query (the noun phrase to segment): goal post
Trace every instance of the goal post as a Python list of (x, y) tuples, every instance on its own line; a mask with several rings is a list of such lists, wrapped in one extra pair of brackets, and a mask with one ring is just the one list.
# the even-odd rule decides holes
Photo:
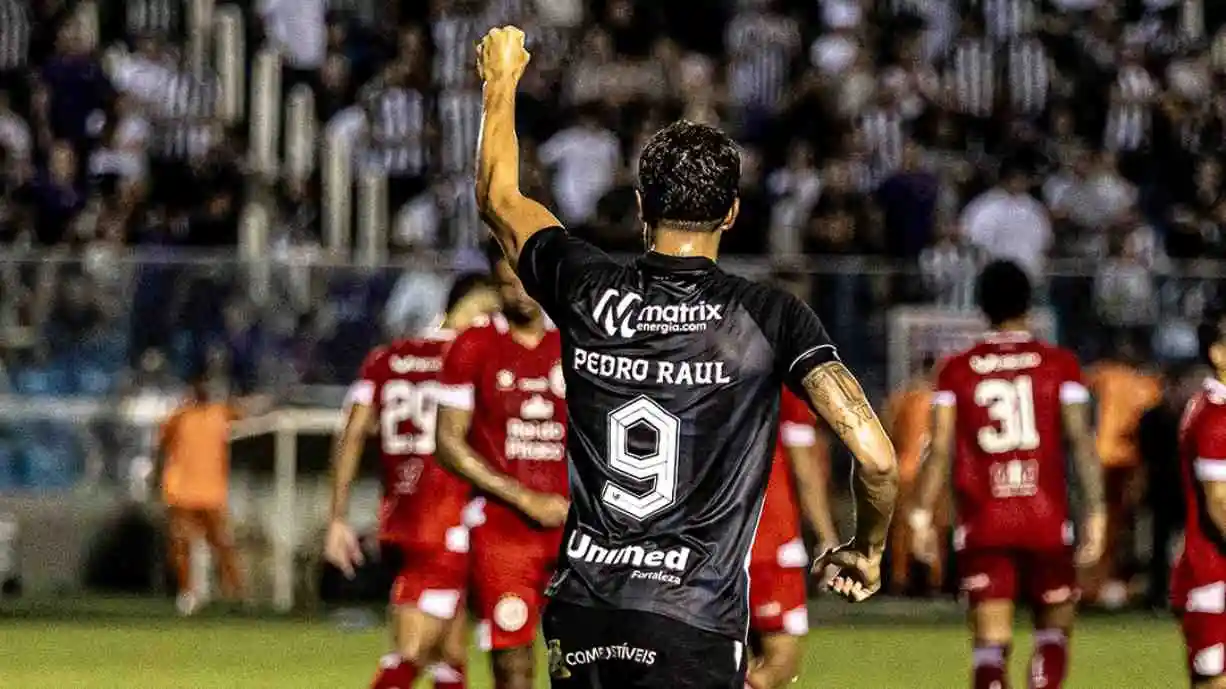
[(300, 504), (299, 457), (299, 440), (301, 435), (322, 435), (330, 438), (341, 430), (343, 419), (340, 410), (321, 408), (285, 408), (235, 422), (231, 430), (231, 443), (266, 435), (272, 437), (272, 499), (270, 520), (272, 604), (277, 611), (290, 611), (295, 604), (297, 554), (302, 543), (302, 526), (311, 524), (311, 517), (322, 509), (318, 504)]
[[(891, 390), (896, 390), (917, 373), (924, 356), (930, 355), (938, 359), (968, 346), (988, 328), (982, 317), (973, 311), (935, 307), (908, 307), (891, 308), (888, 318), (888, 382)], [(1056, 337), (1056, 320), (1048, 308), (1038, 308), (1031, 312), (1030, 321), (1036, 335), (1041, 338), (1054, 341)]]

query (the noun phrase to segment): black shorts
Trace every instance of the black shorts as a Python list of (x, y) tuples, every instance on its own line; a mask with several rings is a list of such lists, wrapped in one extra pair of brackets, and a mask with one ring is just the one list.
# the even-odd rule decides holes
[(552, 601), (546, 608), (542, 624), (548, 650), (550, 682), (553, 689), (597, 689), (615, 687), (619, 689), (743, 689), (745, 685), (746, 663), (743, 643), (725, 636), (698, 629), (668, 617), (639, 611), (592, 609)]

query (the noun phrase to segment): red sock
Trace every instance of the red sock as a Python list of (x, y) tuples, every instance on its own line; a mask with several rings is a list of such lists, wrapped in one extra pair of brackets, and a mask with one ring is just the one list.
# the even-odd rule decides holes
[(1008, 647), (997, 645), (977, 645), (973, 652), (973, 689), (1008, 689), (1007, 665)]
[(372, 682), (371, 689), (411, 689), (417, 677), (417, 669), (413, 664), (406, 661), (396, 654), (390, 654), (381, 658), (378, 671)]
[(1030, 667), (1030, 689), (1061, 689), (1067, 671), (1068, 661), (1068, 642), (1066, 633), (1059, 629), (1036, 629), (1034, 640), (1035, 645)]
[(434, 682), (435, 689), (465, 689), (464, 667), (440, 663), (432, 666), (431, 671)]

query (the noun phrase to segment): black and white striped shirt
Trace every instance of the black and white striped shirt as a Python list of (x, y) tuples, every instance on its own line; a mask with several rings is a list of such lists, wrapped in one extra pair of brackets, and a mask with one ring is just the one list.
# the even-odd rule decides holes
[(125, 9), (124, 24), (127, 36), (131, 38), (148, 35), (154, 35), (166, 37), (176, 37), (183, 34), (183, 15), (184, 7), (183, 0), (125, 0), (123, 4)]
[(442, 88), (452, 88), (472, 83), (475, 78), (476, 61), (475, 44), (481, 37), (482, 22), (479, 17), (462, 15), (440, 17), (433, 23), (431, 34), (434, 46), (433, 76), (436, 85)]
[(483, 105), (481, 92), (474, 89), (449, 89), (441, 92), (438, 97), (438, 116), (440, 136), (440, 155), (442, 171), (447, 174), (466, 174), (475, 170), (477, 140), (480, 129)]
[(1042, 42), (1035, 37), (1021, 37), (1009, 43), (1005, 51), (1005, 64), (1010, 104), (1014, 113), (1032, 116), (1040, 114), (1046, 109), (1051, 77), (1047, 51)]
[(1037, 28), (1039, 13), (1034, 0), (973, 0), (979, 7), (988, 37), (998, 43), (1004, 43), (1033, 31)]
[(216, 76), (210, 73), (198, 74), (179, 72), (163, 83), (164, 95), (160, 102), (161, 107), (154, 125), (152, 146), (154, 155), (163, 159), (186, 161), (197, 160), (207, 155), (216, 142), (216, 132), (211, 121), (214, 115), (219, 87)]
[(1108, 150), (1123, 151), (1136, 151), (1148, 143), (1152, 120), (1152, 99), (1157, 95), (1158, 85), (1145, 68), (1135, 63), (1122, 66), (1117, 76), (1109, 109), (1104, 136), (1104, 145)]
[(872, 170), (875, 183), (881, 181), (897, 170), (901, 163), (905, 140), (904, 115), (896, 109), (875, 108), (867, 111), (860, 117), (860, 127), (867, 148), (873, 155)]
[(996, 58), (993, 47), (987, 40), (979, 38), (963, 38), (954, 45), (949, 56), (945, 77), (947, 92), (951, 94), (953, 110), (964, 115), (979, 117), (989, 117), (993, 112), (996, 95)]
[(21, 69), (27, 65), (30, 40), (30, 18), (25, 3), (15, 0), (0, 0), (0, 72), (9, 72)]
[(795, 22), (787, 18), (758, 12), (747, 12), (736, 15), (727, 27), (726, 46), (730, 54), (727, 77), (731, 100), (738, 105), (772, 109), (781, 102), (789, 87), (791, 63), (799, 46), (799, 30)]
[(428, 107), (426, 97), (417, 90), (392, 87), (367, 96), (370, 116), (368, 162), (393, 177), (416, 176), (425, 173), (428, 162), (428, 151), (425, 139)]
[(971, 310), (975, 309), (975, 283), (980, 263), (979, 257), (974, 249), (950, 243), (941, 243), (923, 250), (918, 260), (921, 275), (925, 286), (934, 305), (948, 309)]
[(456, 177), (449, 186), (449, 193), (442, 199), (446, 218), (446, 242), (453, 249), (471, 248), (479, 246), (487, 234), (480, 217), (475, 195), (472, 191), (475, 181), (472, 175)]

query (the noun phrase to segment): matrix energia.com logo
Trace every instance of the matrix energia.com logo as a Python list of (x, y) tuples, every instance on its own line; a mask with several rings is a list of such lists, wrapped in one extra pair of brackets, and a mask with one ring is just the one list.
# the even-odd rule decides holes
[(624, 292), (614, 289), (607, 289), (598, 300), (593, 311), (593, 319), (607, 336), (629, 338), (640, 332), (650, 332), (667, 334), (704, 331), (711, 322), (722, 320), (724, 305), (702, 301), (690, 304), (670, 304), (664, 305), (644, 304), (642, 295), (628, 291)]

